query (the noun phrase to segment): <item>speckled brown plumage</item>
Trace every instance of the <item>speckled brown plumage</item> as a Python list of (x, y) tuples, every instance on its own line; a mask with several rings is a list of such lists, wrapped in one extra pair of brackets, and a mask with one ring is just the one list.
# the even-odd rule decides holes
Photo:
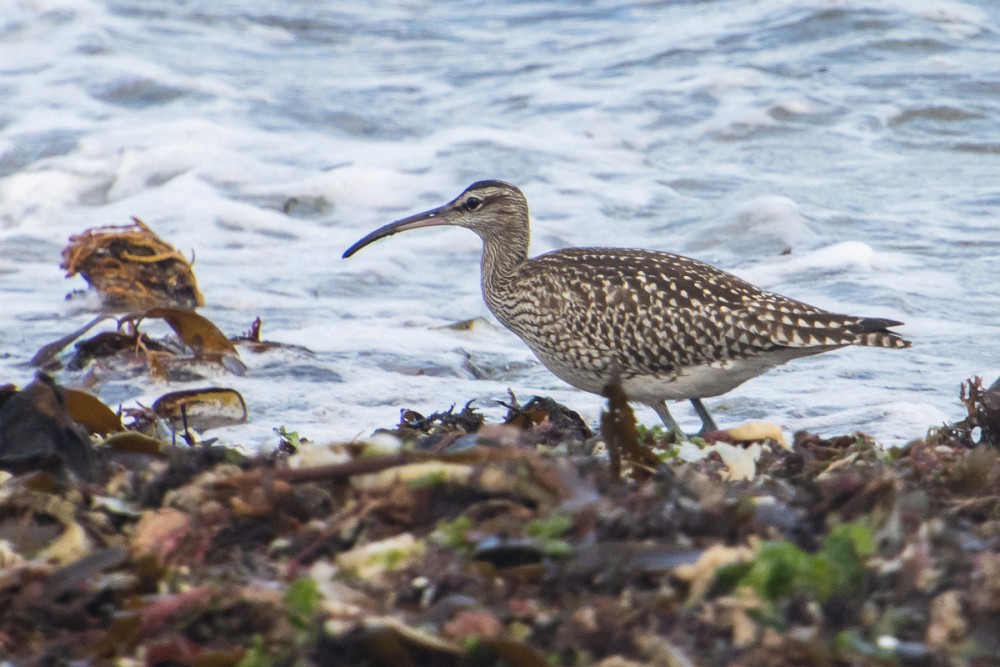
[(901, 324), (892, 320), (835, 314), (758, 288), (737, 277), (696, 260), (672, 254), (638, 249), (604, 248), (569, 248), (528, 259), (529, 222), (527, 202), (518, 188), (500, 181), (476, 182), (453, 201), (441, 207), (392, 223), (366, 236), (345, 253), (345, 258), (373, 241), (406, 229), (453, 224), (474, 230), (483, 239), (482, 286), (485, 302), (497, 318), (527, 344), (548, 369), (572, 386), (598, 394), (610, 380), (617, 377), (629, 399), (651, 405), (670, 428), (679, 430), (664, 401), (690, 398), (703, 421), (703, 431), (716, 428), (700, 398), (719, 395), (783, 362), (848, 345), (902, 348), (911, 344), (887, 328)]

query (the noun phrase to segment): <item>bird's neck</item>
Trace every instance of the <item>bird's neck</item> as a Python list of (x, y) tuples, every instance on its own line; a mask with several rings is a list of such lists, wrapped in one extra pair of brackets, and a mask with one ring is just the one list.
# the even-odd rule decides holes
[(494, 298), (509, 290), (517, 268), (528, 259), (529, 233), (526, 220), (522, 229), (508, 227), (499, 233), (483, 234), (483, 253), (481, 265), (482, 275), (482, 288), (488, 304), (492, 305)]

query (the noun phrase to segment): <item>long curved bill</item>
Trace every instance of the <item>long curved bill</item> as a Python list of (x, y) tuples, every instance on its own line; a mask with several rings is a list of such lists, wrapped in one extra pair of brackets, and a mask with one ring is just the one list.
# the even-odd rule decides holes
[(436, 208), (393, 222), (374, 231), (358, 241), (345, 251), (342, 257), (348, 258), (364, 247), (380, 239), (408, 230), (426, 227), (445, 225), (449, 224), (448, 216), (450, 204)]

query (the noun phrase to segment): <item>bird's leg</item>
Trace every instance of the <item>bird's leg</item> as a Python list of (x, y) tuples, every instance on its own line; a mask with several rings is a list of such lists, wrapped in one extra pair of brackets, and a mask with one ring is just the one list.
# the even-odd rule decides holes
[(671, 415), (665, 401), (661, 401), (656, 403), (649, 404), (656, 412), (668, 430), (674, 434), (676, 443), (688, 439), (680, 426)]
[(704, 406), (699, 398), (692, 398), (690, 401), (695, 410), (702, 422), (702, 427), (697, 435), (702, 436), (710, 432), (719, 430), (714, 420), (705, 406)]

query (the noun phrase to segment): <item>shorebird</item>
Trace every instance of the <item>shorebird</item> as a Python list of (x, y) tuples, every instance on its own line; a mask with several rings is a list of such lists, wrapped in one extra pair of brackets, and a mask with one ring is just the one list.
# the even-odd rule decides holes
[(912, 344), (888, 328), (903, 324), (890, 319), (859, 317), (833, 313), (756, 287), (740, 278), (697, 260), (666, 252), (619, 248), (565, 248), (532, 258), (528, 256), (530, 235), (527, 199), (517, 187), (503, 181), (488, 180), (474, 183), (450, 203), (388, 224), (362, 238), (343, 254), (345, 259), (375, 241), (402, 231), (435, 226), (457, 226), (472, 230), (482, 239), (481, 284), (485, 303), (497, 319), (525, 342), (545, 367), (568, 384), (591, 393), (601, 393), (610, 381), (618, 381), (629, 400), (652, 406), (667, 427), (681, 439), (685, 435), (667, 408), (667, 401), (689, 399), (702, 422), (701, 434), (719, 429), (700, 399), (724, 394), (744, 382), (790, 360), (852, 345), (905, 349)]

